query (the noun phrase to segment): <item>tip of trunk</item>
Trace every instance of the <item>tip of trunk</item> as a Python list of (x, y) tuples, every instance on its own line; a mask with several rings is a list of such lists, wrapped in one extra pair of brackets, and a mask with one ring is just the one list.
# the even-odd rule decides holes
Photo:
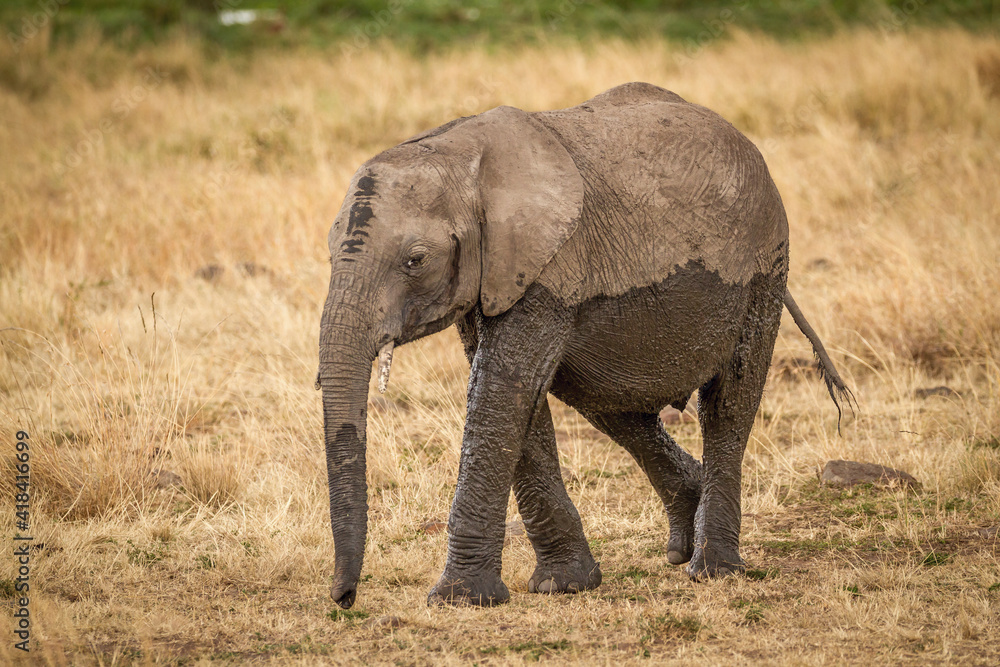
[(349, 609), (354, 605), (357, 595), (357, 589), (355, 585), (344, 586), (340, 584), (334, 583), (330, 592), (331, 597), (337, 605), (344, 609)]

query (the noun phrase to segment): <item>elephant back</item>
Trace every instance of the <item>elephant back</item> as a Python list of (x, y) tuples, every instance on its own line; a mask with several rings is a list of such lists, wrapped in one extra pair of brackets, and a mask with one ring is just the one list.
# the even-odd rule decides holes
[(781, 199), (759, 151), (744, 135), (714, 112), (649, 84), (627, 84), (570, 109), (533, 114), (561, 140), (581, 173), (585, 188), (582, 218), (578, 229), (540, 275), (538, 281), (569, 304), (601, 296), (616, 296), (633, 288), (659, 284), (693, 261), (731, 284), (748, 284), (756, 275), (778, 271), (787, 255), (788, 227)]

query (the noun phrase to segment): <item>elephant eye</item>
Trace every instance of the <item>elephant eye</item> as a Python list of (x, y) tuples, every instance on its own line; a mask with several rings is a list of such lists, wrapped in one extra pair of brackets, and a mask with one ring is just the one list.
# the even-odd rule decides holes
[(422, 264), (424, 260), (424, 256), (421, 254), (417, 254), (412, 256), (406, 261), (406, 265), (407, 269), (411, 270), (415, 270), (419, 268)]

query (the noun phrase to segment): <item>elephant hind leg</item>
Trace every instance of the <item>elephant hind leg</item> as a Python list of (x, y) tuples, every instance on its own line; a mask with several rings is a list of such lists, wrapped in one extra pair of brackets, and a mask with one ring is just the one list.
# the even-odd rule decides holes
[(535, 415), (515, 472), (513, 487), (519, 510), (525, 525), (525, 530), (536, 554), (537, 566), (529, 582), (529, 591), (547, 593), (573, 593), (595, 588), (601, 583), (602, 577), (599, 565), (594, 560), (585, 537), (580, 516), (567, 493), (561, 476), (554, 430), (547, 401), (544, 401)]
[(647, 413), (622, 412), (588, 414), (584, 415), (593, 425), (623, 447), (636, 460), (647, 476), (663, 503), (668, 516), (670, 531), (667, 556), (670, 564), (679, 565), (690, 560), (693, 552), (694, 518), (700, 500), (702, 476), (701, 464), (677, 444), (666, 431), (657, 414)]
[(739, 540), (741, 525), (741, 469), (743, 456), (763, 392), (782, 311), (783, 277), (761, 276), (751, 283), (751, 297), (744, 325), (732, 357), (718, 374), (699, 390), (699, 413), (704, 445), (704, 479), (702, 495), (695, 522), (695, 551), (687, 570), (693, 580), (744, 571), (745, 566), (739, 554)]

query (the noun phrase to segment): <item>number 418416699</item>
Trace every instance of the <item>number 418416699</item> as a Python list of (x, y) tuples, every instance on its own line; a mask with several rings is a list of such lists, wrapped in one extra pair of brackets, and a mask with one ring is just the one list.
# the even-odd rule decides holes
[(17, 439), (15, 463), (16, 475), (15, 480), (16, 524), (18, 530), (28, 531), (29, 526), (29, 502), (30, 496), (29, 491), (30, 471), (29, 436), (25, 431), (18, 431), (16, 435)]

